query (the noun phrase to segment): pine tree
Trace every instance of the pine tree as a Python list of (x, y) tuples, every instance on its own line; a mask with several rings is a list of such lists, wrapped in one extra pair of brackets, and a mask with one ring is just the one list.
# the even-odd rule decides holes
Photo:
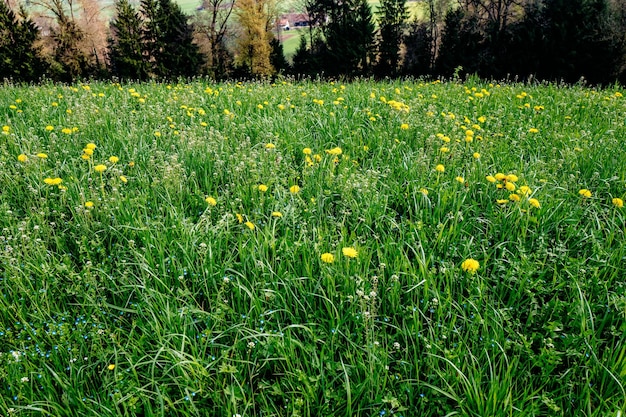
[(111, 22), (112, 35), (109, 39), (109, 56), (111, 73), (121, 79), (144, 80), (148, 78), (149, 74), (148, 69), (148, 63), (144, 55), (144, 49), (142, 41), (142, 33), (143, 21), (141, 17), (130, 4), (128, 0), (119, 0), (116, 4), (116, 16), (115, 20)]
[(379, 33), (377, 73), (380, 75), (395, 75), (398, 68), (400, 57), (400, 48), (405, 28), (409, 15), (405, 0), (381, 0), (378, 12)]
[(35, 44), (40, 35), (39, 30), (35, 25), (27, 16), (24, 10), (21, 11), (21, 18), (20, 20), (4, 1), (0, 1), (0, 79), (9, 78), (15, 81), (24, 81), (28, 82), (35, 81), (43, 75), (45, 69), (40, 50)]

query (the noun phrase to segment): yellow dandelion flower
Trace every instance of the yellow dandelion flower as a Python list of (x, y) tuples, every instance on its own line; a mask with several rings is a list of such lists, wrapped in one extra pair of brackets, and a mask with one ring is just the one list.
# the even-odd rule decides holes
[(240, 213), (236, 213), (235, 215), (237, 219), (240, 224), (242, 223), (244, 219), (242, 215)]
[(252, 222), (248, 221), (244, 223), (246, 224), (245, 225), (248, 229), (253, 230), (255, 229), (255, 225)]
[(586, 198), (590, 198), (592, 196), (592, 192), (590, 190), (586, 189), (582, 189), (578, 191), (580, 192), (579, 193), (582, 197)]
[(516, 194), (510, 194), (509, 196), (509, 200), (511, 201), (518, 202), (521, 200), (520, 196)]
[(505, 187), (509, 192), (515, 191), (516, 187), (514, 183), (512, 182), (506, 182)]
[(311, 155), (312, 151), (310, 147), (309, 149), (308, 147), (303, 149), (303, 154), (307, 155)]
[(461, 265), (462, 270), (471, 274), (473, 274), (480, 268), (480, 264), (478, 261), (471, 258), (467, 258), (469, 259), (464, 260)]
[(88, 201), (84, 203), (84, 206), (87, 208), (91, 208), (95, 205), (94, 204), (92, 201)]
[(419, 191), (425, 196), (427, 196), (429, 192), (428, 191), (426, 188), (421, 188)]
[(480, 153), (476, 152), (473, 153), (473, 158), (476, 159), (480, 159), (481, 156)]
[(155, 137), (161, 137), (161, 133), (159, 131), (155, 131), (154, 134)]
[(84, 160), (88, 160), (90, 159), (90, 155), (85, 153), (84, 152), (81, 156), (82, 159)]
[(347, 257), (350, 258), (355, 258), (358, 256), (358, 252), (355, 248), (351, 247), (346, 247), (342, 248), (342, 254)]
[(122, 182), (123, 183), (127, 183), (128, 181), (127, 177), (126, 177), (123, 175), (122, 175), (119, 177)]
[(300, 191), (300, 187), (298, 185), (294, 185), (289, 188), (290, 193), (295, 194), (299, 193)]
[(44, 153), (37, 153), (36, 156), (41, 159), (47, 159), (48, 157), (48, 155)]
[(92, 151), (96, 149), (98, 147), (93, 143), (89, 143), (87, 144), (86, 144), (85, 148), (88, 149), (92, 150)]
[(462, 184), (464, 184), (465, 180), (463, 176), (458, 176), (454, 179), (458, 182)]
[(261, 110), (265, 107), (261, 104), (258, 104), (257, 107), (260, 111)]
[(506, 179), (506, 175), (505, 175), (502, 173), (496, 173), (495, 176), (496, 180), (501, 181), (505, 179)]
[(92, 156), (94, 152), (94, 150), (90, 148), (84, 148), (83, 150), (84, 154), (89, 155), (87, 156)]
[(445, 172), (445, 168), (444, 165), (440, 164), (438, 164), (435, 168), (436, 171), (441, 173)]
[(216, 199), (211, 196), (209, 196), (205, 198), (206, 203), (211, 206), (216, 206), (217, 204), (217, 203)]
[(327, 154), (336, 156), (342, 154), (342, 150), (340, 147), (337, 147), (327, 150), (326, 151)]
[(440, 150), (440, 152), (445, 153), (449, 152), (449, 148), (444, 146), (445, 147), (441, 147)]
[(334, 262), (335, 258), (333, 254), (326, 252), (328, 253), (322, 253), (320, 257), (323, 262), (325, 263), (329, 263), (329, 264)]
[(109, 158), (109, 162), (111, 162), (113, 164), (117, 163), (119, 160), (120, 159), (116, 156), (112, 156), (110, 157)]
[(68, 135), (72, 133), (72, 129), (68, 128), (63, 128), (62, 131), (63, 134), (67, 134)]
[(116, 365), (114, 364), (109, 364), (107, 368), (109, 369), (107, 370), (113, 371), (115, 369)]
[(402, 125), (401, 123), (400, 129), (403, 130), (407, 130), (409, 129), (409, 125), (407, 123), (403, 123)]
[(510, 201), (507, 199), (498, 199), (496, 201), (498, 204), (502, 204), (503, 205), (508, 203)]
[(520, 179), (514, 174), (509, 174), (506, 176), (506, 180), (509, 182), (516, 182)]
[(57, 177), (55, 178), (51, 178), (49, 177), (44, 179), (44, 183), (48, 185), (54, 186), (59, 185), (62, 183), (62, 179)]
[(498, 182), (497, 181), (497, 179), (493, 176), (489, 175), (487, 176), (486, 177), (486, 178), (489, 182), (494, 183)]
[(258, 190), (261, 192), (266, 192), (268, 190), (268, 186), (264, 184), (260, 184), (259, 186), (258, 184)]
[(95, 171), (101, 173), (105, 171), (106, 171), (107, 168), (106, 165), (100, 164), (98, 166), (97, 164), (94, 168)]
[(536, 208), (540, 208), (541, 206), (539, 201), (535, 198), (531, 198), (528, 200), (530, 205)]
[(620, 198), (613, 198), (612, 201), (613, 205), (618, 208), (623, 208), (624, 204), (624, 201)]
[(51, 125), (47, 125), (45, 128), (46, 131), (53, 131), (54, 129), (55, 128)]
[(279, 211), (274, 211), (271, 213), (272, 217), (278, 218), (282, 217), (282, 213)]
[(531, 188), (525, 185), (524, 186), (520, 186), (518, 190), (517, 191), (518, 194), (525, 196), (531, 194)]
[(266, 149), (274, 149), (277, 147), (272, 143), (267, 143), (265, 146)]
[(533, 133), (534, 134), (539, 132), (539, 130), (535, 128), (530, 128), (529, 131), (529, 133)]
[(18, 154), (17, 160), (22, 163), (25, 163), (28, 159), (28, 157), (24, 154), (20, 154), (19, 156)]

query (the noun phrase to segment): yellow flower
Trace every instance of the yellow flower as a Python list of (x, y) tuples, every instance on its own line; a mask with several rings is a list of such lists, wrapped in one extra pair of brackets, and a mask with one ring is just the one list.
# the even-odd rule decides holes
[(454, 179), (458, 182), (462, 184), (466, 181), (465, 180), (464, 177), (460, 176), (458, 176)]
[(22, 163), (25, 163), (28, 159), (28, 157), (24, 154), (20, 154), (19, 156), (18, 154), (17, 160)]
[(428, 191), (426, 188), (421, 188), (419, 191), (425, 196), (427, 196), (429, 192)]
[(510, 182), (516, 182), (518, 181), (518, 177), (514, 174), (509, 174), (506, 176), (506, 180)]
[(262, 104), (258, 104), (257, 107), (260, 111), (261, 110), (264, 108)]
[(310, 147), (309, 149), (308, 147), (303, 149), (303, 154), (307, 155), (311, 155), (312, 151)]
[(333, 263), (335, 258), (333, 254), (329, 253), (322, 253), (320, 257), (323, 262), (326, 263)]
[(279, 110), (284, 110), (285, 108), (286, 107), (282, 104), (280, 104), (277, 106)]
[(356, 258), (358, 255), (358, 253), (356, 249), (352, 247), (346, 247), (342, 248), (342, 254), (345, 256), (349, 258)]
[(91, 208), (95, 205), (94, 204), (92, 201), (89, 201), (85, 202), (84, 206), (87, 208)]
[(490, 175), (486, 176), (486, 178), (489, 182), (494, 183), (497, 181), (496, 178)]
[(44, 153), (38, 153), (36, 156), (41, 159), (47, 159), (48, 157), (48, 155)]
[(474, 151), (473, 156), (475, 159), (480, 159), (480, 155), (481, 157), (480, 153), (476, 152), (475, 153)]
[(531, 198), (528, 200), (530, 205), (536, 208), (540, 208), (541, 206), (539, 201), (535, 198)]
[(210, 196), (209, 196), (205, 198), (206, 203), (211, 206), (216, 206), (217, 204), (217, 203), (216, 199)]
[(8, 125), (4, 125), (2, 128), (2, 132), (3, 134), (7, 134), (8, 135), (10, 131), (10, 127)]
[(529, 133), (538, 133), (539, 131), (538, 129), (534, 128), (530, 128), (529, 131)]
[(274, 149), (277, 147), (272, 143), (267, 143), (265, 146), (266, 149)]
[(519, 195), (515, 194), (510, 194), (509, 196), (509, 200), (517, 202), (519, 202), (521, 198), (520, 197)]
[(613, 198), (612, 201), (613, 205), (618, 208), (623, 208), (624, 204), (623, 200), (620, 198)]
[(89, 155), (87, 156), (92, 156), (94, 152), (94, 150), (90, 148), (84, 148), (83, 150), (84, 154)]
[(528, 186), (524, 185), (525, 186), (520, 186), (518, 190), (517, 191), (518, 194), (523, 195), (525, 196), (530, 194), (531, 193), (531, 189)]
[(272, 217), (274, 217), (278, 218), (282, 217), (282, 213), (279, 211), (274, 211), (271, 213)]
[(495, 176), (496, 180), (501, 181), (505, 179), (506, 179), (506, 175), (505, 175), (502, 173), (496, 173)]
[(295, 194), (296, 194), (300, 191), (300, 187), (298, 185), (294, 185), (289, 188), (290, 193)]
[(440, 150), (440, 152), (445, 153), (449, 152), (449, 148), (444, 146), (445, 147), (441, 147)]
[(506, 189), (511, 192), (514, 191), (515, 191), (516, 187), (514, 183), (512, 182), (507, 182), (505, 186)]
[(120, 159), (116, 156), (112, 156), (110, 157), (109, 158), (109, 162), (111, 162), (113, 164), (117, 163), (119, 160)]
[(72, 129), (68, 128), (63, 128), (62, 131), (63, 134), (70, 134), (72, 133)]
[(154, 134), (155, 137), (160, 137), (161, 135), (162, 134), (158, 131), (155, 131)]
[(471, 258), (467, 258), (469, 259), (464, 260), (461, 265), (462, 270), (471, 274), (474, 274), (480, 267), (480, 265), (478, 261)]
[(54, 127), (50, 125), (47, 125), (45, 128), (46, 131), (50, 131), (54, 130)]
[(328, 154), (337, 156), (342, 154), (342, 150), (340, 147), (336, 147), (328, 150), (326, 150), (327, 155)]
[(477, 119), (480, 123), (484, 123), (486, 121), (486, 117), (485, 116), (481, 116)]
[(438, 164), (435, 168), (436, 171), (442, 173), (446, 170), (445, 169), (444, 165), (440, 164)]
[(85, 147), (86, 149), (95, 150), (97, 146), (93, 143), (88, 143)]
[(495, 201), (499, 204), (506, 204), (510, 201), (507, 199), (498, 199)]
[(127, 183), (128, 180), (127, 179), (124, 175), (122, 175), (119, 177), (120, 179), (123, 183)]
[(581, 189), (580, 191), (579, 189), (579, 194), (585, 198), (590, 198), (592, 195), (591, 191), (587, 189)]
[(51, 178), (49, 177), (44, 179), (44, 183), (52, 186), (59, 185), (62, 183), (62, 179), (57, 177), (55, 178)]
[(114, 364), (109, 364), (107, 368), (111, 371), (114, 370), (116, 365)]
[(85, 153), (84, 152), (81, 156), (82, 159), (84, 160), (88, 160), (90, 159), (90, 155)]
[(249, 228), (247, 229), (253, 230), (255, 229), (255, 225), (252, 222), (248, 221), (246, 223), (245, 221), (245, 226)]
[(268, 188), (265, 184), (262, 184), (258, 185), (258, 190), (261, 192), (265, 192), (269, 189)]
[(94, 168), (95, 171), (100, 173), (104, 172), (107, 168), (105, 165), (101, 164), (97, 165)]
[(403, 130), (407, 130), (409, 129), (409, 125), (405, 123), (403, 123), (402, 125), (401, 123), (400, 129)]

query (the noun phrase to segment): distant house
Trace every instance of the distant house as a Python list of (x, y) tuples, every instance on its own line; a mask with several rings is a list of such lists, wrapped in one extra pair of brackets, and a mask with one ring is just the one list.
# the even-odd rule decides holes
[(286, 22), (287, 28), (283, 28), (282, 22), (280, 26), (285, 30), (289, 30), (292, 27), (305, 27), (309, 26), (309, 18), (308, 14), (304, 13), (287, 13), (281, 17), (280, 21), (283, 22)]

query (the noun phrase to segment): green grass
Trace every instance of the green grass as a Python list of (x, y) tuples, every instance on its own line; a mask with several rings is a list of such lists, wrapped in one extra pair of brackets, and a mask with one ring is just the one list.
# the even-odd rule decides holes
[[(556, 86), (492, 85), (471, 79), (463, 83), (388, 82), (320, 83), (133, 84), (47, 85), (39, 87), (4, 86), (0, 92), (0, 320), (0, 415), (65, 416), (389, 416), (616, 416), (626, 411), (624, 381), (626, 375), (625, 210), (612, 202), (626, 197), (625, 91)], [(466, 259), (479, 261), (475, 274), (461, 269)], [(486, 177), (499, 173), (509, 177), (493, 183)], [(343, 248), (355, 248), (356, 258), (345, 257)], [(323, 253), (333, 254), (334, 263), (322, 262)]]

